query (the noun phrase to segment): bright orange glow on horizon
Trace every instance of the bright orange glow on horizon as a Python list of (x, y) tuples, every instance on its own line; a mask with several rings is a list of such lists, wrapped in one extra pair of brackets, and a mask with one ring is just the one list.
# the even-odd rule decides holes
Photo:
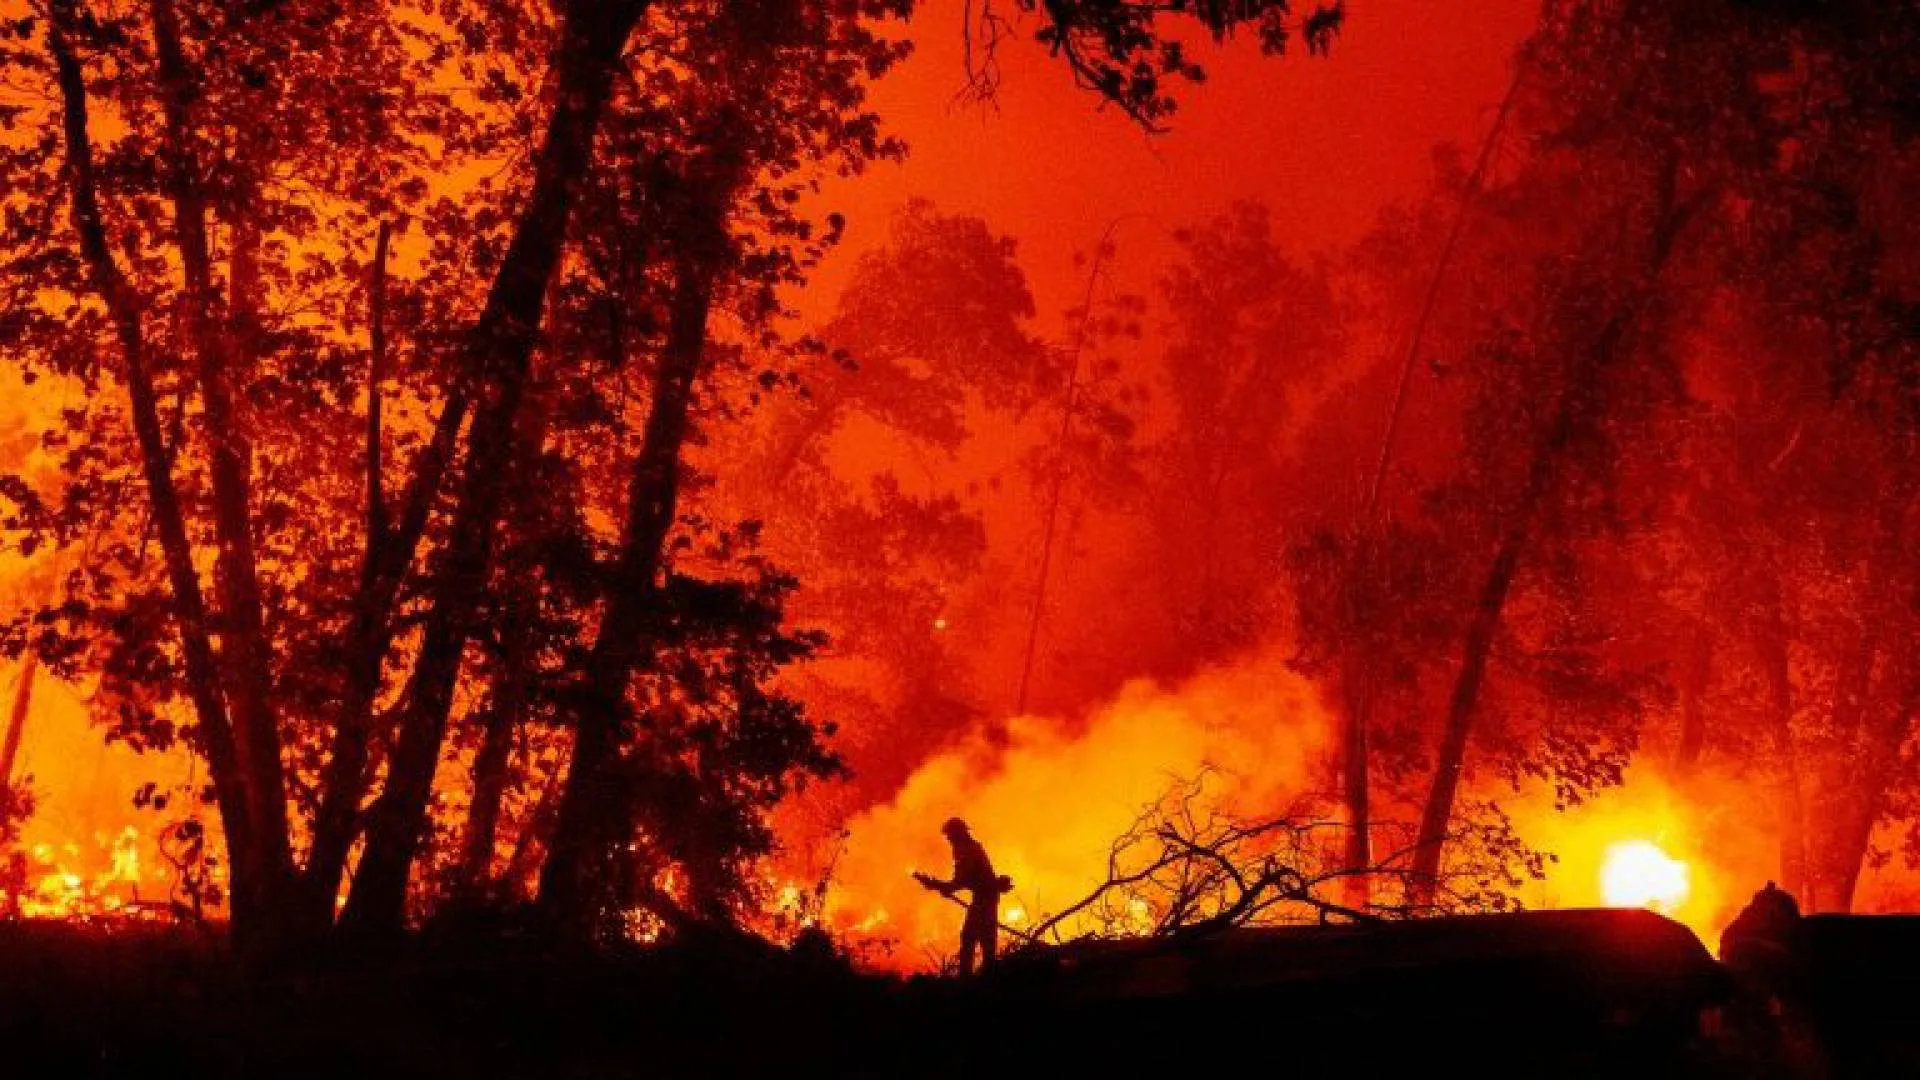
[(1686, 900), (1690, 892), (1690, 875), (1688, 865), (1671, 857), (1656, 844), (1645, 839), (1618, 842), (1608, 849), (1601, 871), (1601, 890), (1608, 907), (1645, 907), (1664, 914), (1677, 910)]
[[(1001, 903), (1002, 924), (1017, 928), (1032, 925), (1082, 898), (1105, 878), (1113, 845), (1175, 781), (1210, 773), (1205, 803), (1247, 814), (1276, 812), (1312, 788), (1331, 745), (1333, 728), (1311, 683), (1287, 670), (1277, 652), (1261, 651), (1174, 684), (1137, 680), (1082, 720), (1028, 715), (1008, 720), (1004, 739), (979, 738), (928, 759), (890, 803), (872, 808), (853, 818), (825, 908), (829, 928), (857, 939), (889, 940), (901, 947), (874, 959), (886, 966), (915, 969), (953, 949), (961, 916), (956, 906), (920, 888), (907, 869), (945, 874), (952, 858), (937, 824), (949, 816), (962, 816), (987, 848), (997, 870), (1013, 877), (1014, 891)], [(1096, 929), (1083, 918), (1060, 928), (1065, 938)]]
[[(821, 181), (801, 206), (846, 215), (845, 240), (780, 297), (810, 348), (775, 349), (713, 283), (714, 326), (691, 337), (699, 396), (667, 507), (665, 581), (732, 573), (733, 525), (759, 567), (793, 574), (782, 626), (822, 634), (819, 652), (764, 678), (783, 700), (731, 687), (741, 727), (796, 700), (849, 775), (779, 790), (753, 901), (780, 935), (822, 927), (874, 966), (921, 970), (952, 953), (964, 913), (912, 877), (951, 865), (940, 822), (962, 816), (1013, 885), (1001, 901), (1002, 942), (1155, 932), (1192, 907), (1122, 896), (1100, 909), (1079, 903), (1133, 868), (1145, 822), (1182, 791), (1194, 816), (1295, 823), (1325, 842), (1286, 850), (1322, 918), (1434, 913), (1382, 891), (1417, 824), (1436, 776), (1462, 829), (1438, 870), (1450, 882), (1478, 857), (1502, 861), (1457, 909), (1648, 909), (1689, 928), (1709, 949), (1759, 883), (1777, 878), (1812, 912), (1832, 909), (1826, 841), (1860, 809), (1843, 909), (1920, 911), (1920, 818), (1904, 763), (1920, 720), (1882, 749), (1884, 798), (1851, 805), (1857, 743), (1908, 702), (1904, 648), (1920, 620), (1881, 601), (1920, 582), (1895, 555), (1920, 513), (1886, 514), (1815, 446), (1872, 481), (1920, 489), (1920, 460), (1860, 410), (1836, 408), (1810, 297), (1720, 283), (1616, 349), (1636, 312), (1720, 261), (1753, 269), (1747, 196), (1709, 199), (1715, 227), (1593, 295), (1618, 308), (1604, 351), (1559, 349), (1593, 320), (1569, 299), (1617, 245), (1587, 243), (1581, 177), (1536, 152), (1563, 104), (1513, 58), (1539, 22), (1539, 0), (1358, 2), (1330, 57), (1266, 57), (1254, 35), (1192, 43), (1208, 85), (1182, 86), (1170, 133), (1149, 137), (1063, 73), (1028, 12), (1004, 41), (1005, 81), (990, 108), (957, 103), (974, 3), (925, 0), (908, 35), (920, 48), (871, 90), (871, 105), (912, 154)], [(93, 654), (41, 660), (10, 778), (34, 808), (1, 852), (0, 918), (186, 919), (183, 896), (223, 893), (227, 855), (180, 670), (178, 619), (131, 642), (169, 739), (107, 741), (128, 723)], [(279, 402), (280, 362), (235, 375), (257, 451), (262, 573), (274, 611), (265, 651), (290, 663), (261, 685), (284, 711), (292, 850), (305, 860), (331, 726), (360, 717), (328, 700), (342, 665), (308, 648), (361, 546), (289, 543), (283, 516), (357, 506), (365, 463), (374, 463), (364, 551), (385, 552), (384, 466), (402, 499), (439, 406), (434, 353), (411, 341), (420, 374), (296, 387), (353, 423), (305, 438), (252, 401)], [(478, 476), (489, 444), (553, 466), (580, 517), (505, 514), (485, 553), (487, 615), (506, 623), (522, 549), (555, 559), (525, 601), (576, 636), (611, 634), (601, 565), (641, 494), (624, 476), (665, 401), (644, 365), (573, 378), (587, 292), (614, 316), (611, 356), (651, 354), (660, 335), (648, 283), (644, 345), (625, 340), (617, 281), (592, 264), (598, 233), (570, 225), (527, 387), (532, 435), (487, 444), (469, 421), (458, 467)], [(9, 520), (14, 475), (39, 500), (141, 529), (123, 590), (148, 605), (166, 550), (146, 519), (69, 480), (112, 458), (99, 490), (144, 506), (112, 341), (100, 338), (102, 383), (0, 356), (0, 645), (45, 655), (104, 634), (112, 603), (64, 581), (81, 556)], [(483, 729), (516, 731), (500, 818), (484, 829), (504, 898), (533, 893), (571, 785), (576, 650), (542, 632), (519, 662), (478, 629), (452, 656), (453, 693), (411, 911), (439, 911), (465, 845)], [(218, 580), (223, 518), (192, 370), (160, 363), (174, 443), (151, 468), (178, 468), (190, 526), (178, 572), (204, 581), (220, 656), (246, 656)], [(1012, 290), (985, 254), (938, 275), (855, 273), (862, 256), (887, 253), (891, 215), (922, 198), (940, 215), (978, 216), (1020, 272)], [(1920, 216), (1891, 195), (1920, 178), (1920, 138), (1861, 174), (1858, 236), (1890, 249), (1873, 287), (1906, 306), (1920, 300)], [(319, 225), (268, 228), (271, 258), (357, 298), (369, 233), (361, 206), (314, 187)], [(427, 217), (397, 231), (390, 275), (420, 342), (469, 322), (485, 280), (435, 282), (442, 225)], [(194, 343), (172, 241), (136, 259), (155, 195), (117, 178), (109, 228), (152, 295), (153, 349)], [(432, 193), (500, 236), (538, 158), (432, 139), (449, 164)], [(265, 289), (274, 324), (311, 333), (331, 364), (357, 356), (375, 304), (354, 316), (291, 275)], [(408, 694), (428, 599), (408, 586), (390, 607), (392, 664), (373, 656), (375, 712)], [(143, 149), (139, 88), (100, 96), (91, 124), (103, 162)], [(471, 502), (436, 499), (407, 582), (459, 581), (433, 569)], [(1571, 418), (1591, 398), (1598, 441), (1535, 438), (1536, 401)], [(1614, 426), (1585, 357), (1605, 357), (1646, 423)], [(394, 453), (364, 452), (353, 410), (377, 399)], [(1834, 153), (1809, 129), (1780, 144), (1779, 174), (1827, 182), (1783, 159)], [(917, 332), (950, 309), (1019, 335)], [(236, 283), (244, 205), (213, 243)], [(1332, 839), (1369, 814), (1370, 867)], [(1242, 199), (1261, 203), (1257, 229), (1206, 225)], [(568, 216), (619, 232), (599, 187)], [(0, 718), (21, 686), (18, 658), (0, 651)], [(1604, 489), (1604, 529), (1534, 528), (1585, 513)], [(675, 866), (653, 883), (676, 901), (706, 881)], [(635, 707), (669, 719), (698, 710), (665, 690)], [(1311, 282), (1265, 293), (1218, 266)], [(97, 301), (49, 288), (34, 303), (96, 314)], [(636, 909), (629, 934), (651, 942), (677, 925)], [(505, 480), (516, 511), (567, 500)], [(401, 774), (379, 742), (369, 781), (381, 792)], [(206, 826), (190, 868), (171, 826)], [(259, 356), (311, 361), (292, 333)], [(619, 163), (626, 144), (609, 135), (583, 155)], [(652, 842), (633, 862), (681, 860), (680, 847)], [(1740, 138), (1771, 147), (1788, 125), (1771, 121)], [(1466, 173), (1484, 139), (1491, 171)], [(1756, 193), (1776, 181), (1740, 164)]]

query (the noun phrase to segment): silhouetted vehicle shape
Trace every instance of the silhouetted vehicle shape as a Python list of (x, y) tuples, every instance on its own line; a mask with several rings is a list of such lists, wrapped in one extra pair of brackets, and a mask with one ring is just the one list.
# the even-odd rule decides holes
[(1605, 909), (1514, 913), (1358, 924), (1239, 929), (1186, 937), (1074, 943), (1005, 961), (997, 975), (1007, 1022), (1033, 1034), (1028, 1049), (1064, 1054), (1079, 1067), (1114, 1067), (1136, 1076), (1167, 1067), (1185, 1076), (1271, 1058), (1277, 1075), (1308, 1067), (1345, 1069), (1350, 1076), (1384, 1075), (1389, 1068), (1473, 1067), (1486, 1076), (1617, 1076), (1619, 1069), (1682, 1062), (1701, 1047), (1704, 1018), (1730, 998), (1729, 976), (1688, 928), (1649, 911)]
[(1789, 1012), (1806, 1022), (1830, 1078), (1920, 1076), (1920, 915), (1818, 915), (1801, 918), (1793, 944), (1795, 976), (1785, 995)]

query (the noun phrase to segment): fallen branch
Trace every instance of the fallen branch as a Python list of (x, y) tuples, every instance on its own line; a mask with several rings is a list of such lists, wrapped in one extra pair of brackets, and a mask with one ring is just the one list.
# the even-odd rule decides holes
[[(1459, 850), (1466, 852), (1439, 881), (1424, 882), (1414, 871), (1416, 844), (1394, 845), (1389, 855), (1364, 867), (1350, 867), (1342, 855), (1346, 823), (1290, 813), (1261, 818), (1241, 818), (1221, 808), (1208, 786), (1215, 773), (1209, 769), (1194, 780), (1177, 783), (1111, 845), (1105, 879), (1084, 896), (1018, 934), (1027, 947), (1063, 943), (1063, 929), (1081, 923), (1074, 938), (1191, 937), (1247, 926), (1339, 921), (1362, 923), (1468, 911), (1503, 910), (1517, 905), (1510, 893), (1527, 876), (1539, 877), (1543, 858), (1517, 841), (1497, 807), (1485, 807), (1476, 822), (1461, 828)], [(1364, 907), (1329, 899), (1355, 878), (1367, 880), (1370, 900)], [(1411, 825), (1375, 824), (1375, 833), (1413, 832)]]

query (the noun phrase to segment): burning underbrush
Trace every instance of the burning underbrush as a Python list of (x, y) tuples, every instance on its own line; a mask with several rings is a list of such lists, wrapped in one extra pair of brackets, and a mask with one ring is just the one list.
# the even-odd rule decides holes
[(77, 832), (28, 822), (25, 838), (11, 847), (0, 870), (0, 916), (99, 925), (129, 922), (205, 922), (217, 913), (224, 881), (206, 854), (207, 840), (202, 823), (193, 819), (168, 824), (155, 835), (133, 823), (112, 831)]
[(16, 852), (7, 874), (11, 892), (4, 900), (15, 914), (30, 918), (65, 918), (86, 921), (139, 911), (145, 902), (141, 894), (142, 874), (139, 833), (131, 825), (115, 836), (95, 835), (89, 850), (72, 841), (58, 845), (42, 841)]
[[(961, 912), (912, 878), (917, 869), (943, 875), (951, 858), (938, 826), (949, 817), (963, 817), (1013, 884), (1000, 909), (1008, 944), (1168, 932), (1209, 922), (1244, 924), (1413, 915), (1513, 908), (1646, 907), (1685, 923), (1710, 946), (1750, 891), (1773, 874), (1767, 820), (1742, 811), (1735, 781), (1695, 774), (1683, 788), (1643, 764), (1622, 783), (1567, 806), (1545, 785), (1480, 787), (1464, 800), (1441, 883), (1424, 897), (1409, 875), (1412, 829), (1398, 819), (1373, 822), (1371, 867), (1358, 876), (1342, 861), (1346, 825), (1333, 789), (1335, 724), (1310, 683), (1267, 652), (1169, 686), (1139, 680), (1083, 720), (1023, 715), (927, 760), (891, 802), (868, 810), (850, 823), (822, 906), (827, 927), (881, 965), (905, 970), (939, 965), (955, 946)], [(1381, 805), (1402, 811), (1412, 803), (1382, 790)]]
[(1172, 689), (1141, 680), (1127, 685), (1109, 705), (1078, 722), (1042, 716), (1014, 717), (1001, 732), (982, 733), (924, 763), (891, 803), (871, 809), (851, 822), (827, 907), (828, 924), (839, 934), (897, 941), (896, 962), (910, 967), (951, 946), (956, 913), (912, 880), (914, 869), (944, 873), (951, 858), (937, 826), (951, 815), (965, 818), (1014, 887), (1002, 903), (1002, 920), (1016, 931), (1083, 898), (1107, 877), (1114, 841), (1135, 829), (1143, 808), (1157, 803), (1173, 783), (1211, 772), (1208, 798), (1224, 805), (1280, 809), (1313, 791), (1333, 730), (1314, 688), (1270, 655), (1206, 672)]
[[(818, 924), (877, 966), (906, 971), (939, 966), (957, 942), (961, 911), (912, 879), (915, 869), (945, 875), (951, 855), (938, 826), (949, 817), (964, 817), (1014, 886), (1001, 905), (1004, 944), (1166, 933), (1209, 923), (1262, 924), (1504, 908), (1647, 907), (1687, 924), (1710, 946), (1752, 889), (1776, 873), (1775, 822), (1748, 807), (1739, 778), (1695, 770), (1683, 782), (1663, 776), (1651, 755), (1628, 771), (1624, 783), (1563, 806), (1549, 787), (1470, 786), (1450, 848), (1447, 876), (1433, 898), (1416, 902), (1408, 870), (1413, 802), (1380, 785), (1368, 872), (1357, 876), (1344, 860), (1345, 819), (1334, 791), (1338, 728), (1312, 682), (1288, 669), (1280, 650), (1267, 650), (1172, 685), (1137, 680), (1085, 717), (1018, 716), (927, 759), (892, 800), (850, 820), (829, 874), (767, 878), (760, 929), (779, 941)], [(191, 765), (101, 746), (80, 702), (62, 688), (48, 687), (47, 712), (27, 739), (36, 802), (0, 868), (0, 903), (10, 916), (94, 923), (218, 917), (218, 830), (129, 801), (140, 777)]]
[[(70, 684), (42, 676), (32, 688), (32, 721), (18, 708), (17, 759), (3, 819), (5, 844), (0, 846), (0, 914), (13, 918), (69, 921), (96, 925), (132, 921), (195, 921), (213, 913), (224, 884), (219, 864), (218, 836), (189, 804), (196, 764), (183, 749), (145, 753), (104, 740), (83, 696)], [(16, 670), (14, 692), (26, 675)]]

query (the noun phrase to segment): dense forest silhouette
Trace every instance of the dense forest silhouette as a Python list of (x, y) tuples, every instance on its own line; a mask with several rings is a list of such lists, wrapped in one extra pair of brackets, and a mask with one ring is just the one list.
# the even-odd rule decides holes
[[(962, 916), (906, 876), (944, 856), (939, 823), (964, 815), (1014, 884), (991, 894), (1012, 956), (1231, 932), (1646, 903), (1713, 939), (1770, 879), (1810, 915), (1910, 908), (1920, 865), (1920, 558), (1919, 12), (1906, 3), (1547, 0), (1470, 143), (1437, 147), (1416, 196), (1389, 200), (1357, 239), (1306, 243), (1269, 203), (1194, 192), (1181, 217), (1129, 213), (1082, 239), (1067, 304), (1050, 310), (1023, 237), (924, 198), (875, 208), (848, 195), (912, 149), (874, 93), (927, 35), (961, 36), (956, 123), (987, 123), (1008, 80), (1056, 80), (1098, 124), (1175, 137), (1217, 54), (1254, 50), (1287, 67), (1342, 64), (1349, 21), (1395, 19), (1369, 6), (972, 0), (948, 23), (903, 0), (244, 0), (0, 0), (0, 650), (12, 665), (0, 793), (0, 894), (10, 915), (169, 926), (227, 941), (245, 970), (280, 974), (455, 938), (483, 952), (517, 942), (624, 958), (632, 949), (815, 950), (869, 967), (940, 967), (956, 949)], [(92, 886), (34, 825), (59, 763), (15, 764), (55, 692), (80, 703), (97, 739), (147, 755), (155, 779), (107, 798), (93, 831), (127, 835)]]

